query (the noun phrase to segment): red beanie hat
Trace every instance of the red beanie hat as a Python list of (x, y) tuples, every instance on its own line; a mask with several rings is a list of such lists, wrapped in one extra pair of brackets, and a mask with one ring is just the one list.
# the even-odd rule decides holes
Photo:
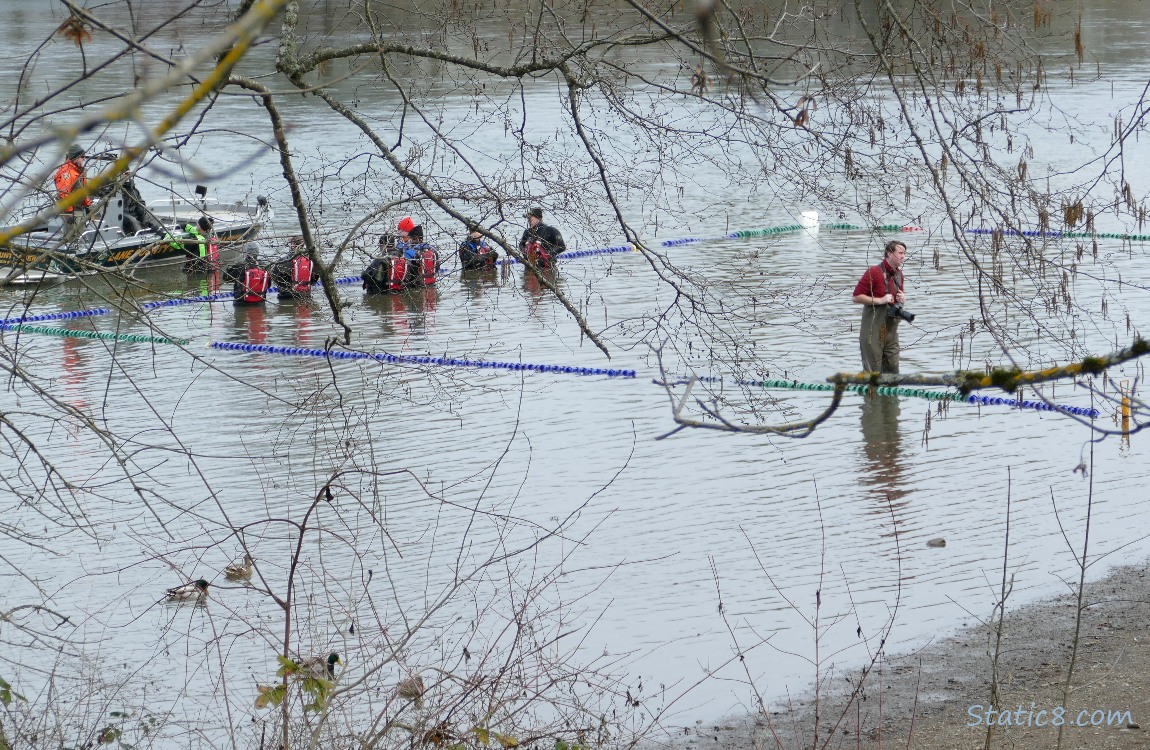
[(406, 216), (398, 224), (397, 228), (401, 231), (409, 233), (415, 226), (414, 222), (410, 216)]

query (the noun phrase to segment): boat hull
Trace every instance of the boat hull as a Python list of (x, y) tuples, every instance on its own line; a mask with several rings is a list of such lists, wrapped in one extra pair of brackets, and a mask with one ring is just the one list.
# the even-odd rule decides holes
[(119, 200), (110, 201), (99, 217), (91, 222), (75, 240), (67, 240), (70, 226), (58, 219), (20, 235), (0, 247), (0, 284), (34, 283), (145, 265), (181, 263), (198, 252), (198, 240), (189, 236), (183, 229), (188, 224), (193, 224), (202, 216), (212, 217), (215, 233), (223, 249), (255, 238), (270, 216), (266, 200), (261, 198), (257, 205), (171, 202), (152, 214), (161, 230), (147, 229), (125, 234), (122, 204)]

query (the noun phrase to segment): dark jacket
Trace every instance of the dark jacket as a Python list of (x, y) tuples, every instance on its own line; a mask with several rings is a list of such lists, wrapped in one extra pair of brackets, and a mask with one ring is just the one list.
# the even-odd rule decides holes
[(163, 232), (163, 227), (147, 208), (144, 200), (135, 185), (133, 180), (128, 178), (121, 187), (121, 193), (123, 200), (124, 232), (132, 234), (141, 229), (147, 229), (157, 232)]
[(310, 294), (311, 286), (314, 280), (314, 267), (309, 257), (302, 253), (294, 253), (278, 260), (269, 267), (270, 282), (278, 288), (278, 294), (279, 298), (304, 296)]
[(258, 267), (259, 264), (257, 260), (247, 258), (243, 258), (231, 264), (223, 270), (223, 279), (226, 281), (235, 281), (243, 276), (244, 270), (251, 267)]
[(481, 268), (493, 264), (496, 259), (496, 254), (488, 244), (484, 238), (473, 239), (469, 238), (460, 244), (458, 251), (461, 264), (464, 269), (470, 269)]
[(524, 252), (528, 243), (532, 240), (538, 240), (544, 251), (553, 257), (567, 250), (564, 240), (558, 229), (542, 223), (540, 223), (533, 227), (529, 227), (523, 234), (519, 242), (518, 248), (520, 252)]

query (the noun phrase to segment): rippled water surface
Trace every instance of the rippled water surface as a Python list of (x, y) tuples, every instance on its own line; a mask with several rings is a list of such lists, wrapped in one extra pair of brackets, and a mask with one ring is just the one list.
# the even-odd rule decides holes
[[(210, 349), (212, 341), (320, 348), (340, 333), (323, 304), (271, 302), (259, 309), (218, 302), (166, 307), (139, 316), (132, 306), (174, 294), (210, 294), (216, 287), (170, 268), (140, 270), (134, 283), (85, 280), (42, 289), (0, 291), (5, 316), (113, 305), (115, 313), (58, 325), (186, 339), (186, 346), (73, 339), (6, 331), (2, 341), (55, 396), (137, 447), (138, 488), (120, 481), (84, 499), (82, 520), (51, 544), (60, 554), (30, 554), (19, 570), (49, 592), (105, 654), (136, 654), (148, 679), (192, 682), (182, 707), (212, 705), (217, 666), (189, 664), (189, 655), (235, 643), (226, 668), (250, 683), (266, 670), (275, 646), (241, 624), (277, 616), (275, 606), (223, 581), (219, 572), (240, 550), (233, 529), (245, 527), (267, 580), (282, 585), (295, 536), (263, 519), (299, 517), (331, 476), (336, 501), (319, 504), (317, 522), (339, 532), (305, 552), (303, 593), (315, 603), (301, 627), (301, 648), (355, 655), (360, 639), (377, 637), (387, 620), (426, 608), (461, 569), (497, 550), (546, 539), (538, 554), (505, 570), (511, 585), (477, 584), (473, 595), (513, 598), (536, 582), (548, 581), (547, 609), (563, 614), (584, 658), (622, 673), (654, 710), (710, 674), (673, 707), (675, 722), (717, 716), (752, 702), (747, 673), (768, 697), (809, 684), (815, 638), (809, 623), (821, 599), (822, 654), (841, 666), (866, 660), (856, 632), (874, 636), (894, 614), (893, 649), (905, 648), (990, 615), (1006, 561), (1016, 603), (1058, 591), (1071, 577), (1092, 489), (1091, 573), (1150, 553), (1139, 519), (1148, 475), (1144, 445), (1111, 438), (1091, 448), (1088, 426), (1065, 416), (901, 397), (846, 396), (841, 408), (811, 436), (801, 440), (687, 430), (659, 441), (675, 424), (642, 321), (664, 309), (673, 297), (638, 252), (577, 259), (560, 265), (558, 279), (607, 342), (613, 358), (607, 361), (553, 298), (517, 265), (488, 274), (462, 273), (450, 265), (436, 288), (371, 300), (353, 286), (340, 286), (355, 351), (636, 370), (635, 379), (339, 360)], [(857, 368), (857, 309), (849, 303), (852, 285), (886, 239), (867, 232), (825, 231), (699, 243), (666, 249), (673, 262), (708, 273), (719, 290), (782, 295), (789, 300), (769, 326), (738, 332), (763, 354), (757, 375), (811, 381)], [(902, 234), (911, 247), (907, 273), (917, 325), (903, 327), (903, 371), (942, 371), (1001, 360), (981, 338), (956, 353), (958, 334), (976, 313), (977, 298), (945, 235), (932, 231)], [(117, 474), (99, 441), (67, 419), (35, 427), (63, 476), (84, 477), (95, 487)], [(801, 208), (761, 197), (662, 228), (657, 239), (790, 224)], [(1082, 267), (1141, 289), (1150, 278), (1146, 248), (1113, 242)], [(154, 604), (162, 589), (200, 575), (220, 584), (205, 610)], [(466, 602), (440, 612), (443, 638), (418, 653), (454, 656), (469, 616)], [(776, 420), (811, 417), (826, 405), (826, 394), (778, 390)], [(217, 188), (221, 193), (271, 181), (276, 165), (264, 158)], [(1083, 345), (1096, 352), (1112, 349), (1117, 322), (1084, 321)], [(320, 149), (318, 126), (300, 111), (295, 136), (309, 159)], [(1061, 383), (1044, 394), (1067, 405), (1090, 406), (1088, 393)], [(1144, 294), (1118, 291), (1135, 325), (1150, 313)], [(747, 399), (730, 372), (708, 372), (728, 379), (716, 389), (741, 404)], [(0, 397), (7, 412), (35, 402), (18, 387)], [(353, 133), (327, 133), (327, 149), (351, 144)], [(365, 521), (372, 509), (385, 516), (386, 535)], [(36, 527), (37, 508), (7, 522)], [(341, 542), (360, 530), (359, 559)], [(1036, 333), (1038, 359), (1058, 353)], [(1090, 481), (1074, 467), (1094, 460)], [(447, 248), (455, 241), (446, 229), (435, 240)], [(275, 232), (289, 228), (282, 203)], [(597, 246), (594, 237), (576, 237), (580, 249)], [(28, 587), (12, 577), (9, 598)], [(340, 271), (356, 273), (359, 256)]]

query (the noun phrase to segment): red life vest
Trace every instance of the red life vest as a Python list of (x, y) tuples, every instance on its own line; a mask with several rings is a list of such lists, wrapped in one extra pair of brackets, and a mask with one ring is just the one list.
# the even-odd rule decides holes
[(402, 290), (407, 272), (407, 260), (402, 257), (394, 257), (390, 259), (390, 265), (387, 288), (391, 292), (397, 292)]
[(241, 282), (243, 288), (241, 298), (243, 302), (256, 303), (265, 301), (269, 283), (268, 272), (262, 268), (245, 268)]
[(437, 266), (435, 253), (431, 248), (426, 248), (420, 251), (418, 258), (420, 273), (420, 279), (423, 285), (432, 285), (436, 283), (436, 278)]
[(536, 239), (531, 239), (526, 246), (526, 258), (540, 268), (545, 268), (549, 266), (551, 259), (549, 254), (540, 241)]
[(296, 293), (301, 293), (309, 290), (312, 282), (312, 261), (305, 255), (299, 255), (292, 260), (291, 275), (291, 290)]
[(214, 269), (218, 268), (219, 260), (219, 250), (218, 237), (213, 234), (207, 238), (207, 260), (210, 268)]

